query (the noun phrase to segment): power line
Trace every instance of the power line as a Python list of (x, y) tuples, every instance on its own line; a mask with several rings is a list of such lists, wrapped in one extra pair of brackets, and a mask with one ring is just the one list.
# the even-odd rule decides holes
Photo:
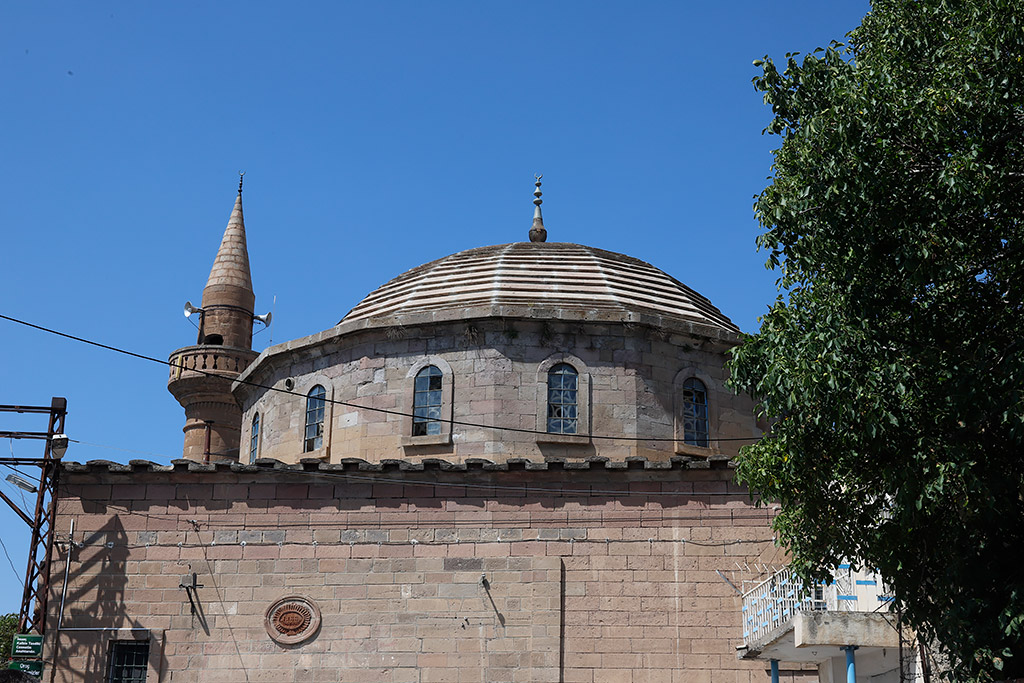
[[(384, 476), (354, 474), (345, 472), (311, 471), (300, 469), (288, 469), (278, 470), (275, 466), (256, 463), (245, 467), (256, 467), (261, 471), (301, 475), (324, 478), (398, 485), (458, 487), (469, 489), (519, 491), (533, 494), (542, 493), (577, 495), (630, 496), (741, 496), (747, 493), (753, 496), (757, 492), (747, 491), (716, 491), (698, 492), (672, 491), (671, 492), (607, 489), (575, 489), (560, 487), (550, 487), (526, 484), (515, 485), (487, 484), (467, 482), (452, 482), (433, 480), (402, 479)], [(106, 448), (119, 451), (152, 455), (171, 459), (167, 455), (69, 439), (72, 442), (100, 448)], [(454, 469), (449, 472), (458, 473), (463, 470)], [(427, 470), (413, 470), (414, 473), (421, 473)]]
[[(125, 355), (171, 367), (178, 368), (206, 376), (224, 379), (223, 375), (199, 369), (187, 369), (182, 365), (158, 358), (126, 350), (66, 333), (1, 314), (0, 319), (23, 325), (34, 329)], [(452, 419), (440, 421), (448, 424), (516, 433), (544, 435), (549, 433), (540, 430), (492, 425)], [(325, 397), (318, 400), (328, 403), (363, 410), (402, 417), (417, 417), (411, 413), (370, 406)], [(580, 434), (593, 440), (612, 440), (642, 442), (678, 442), (677, 438), (618, 435)], [(305, 399), (306, 395), (299, 392), (246, 380), (235, 379), (234, 382), (255, 388), (276, 392)], [(761, 437), (727, 437), (713, 439), (713, 441), (730, 441), (757, 442)]]
[[(463, 545), (530, 542), (570, 542), (576, 545), (607, 545), (611, 543), (676, 543), (706, 547), (722, 547), (743, 544), (757, 544), (775, 542), (773, 538), (761, 539), (736, 539), (718, 542), (706, 542), (687, 539), (618, 539), (614, 540), (598, 539), (498, 539), (481, 540), (439, 541), (402, 540), (398, 541), (376, 541), (372, 540), (356, 541), (271, 541), (201, 542), (125, 543), (103, 542), (93, 544), (81, 542), (75, 543), (76, 547), (104, 546), (110, 548), (137, 549), (155, 547), (162, 548), (175, 547), (182, 548), (237, 547), (332, 546), (346, 546), (350, 547), (373, 546), (377, 547), (418, 545), (433, 546)], [(226, 529), (220, 528), (217, 530), (238, 531), (254, 531), (254, 529)], [(187, 533), (190, 529), (181, 529), (182, 533)]]
[[(637, 491), (606, 489), (577, 489), (555, 488), (524, 484), (520, 485), (476, 484), (471, 482), (459, 483), (391, 478), (383, 476), (359, 475), (342, 472), (326, 472), (291, 469), (282, 471), (286, 473), (342, 479), (372, 483), (381, 483), (407, 485), (432, 485), (473, 489), (525, 491), (531, 493), (555, 493), (579, 495), (642, 496), (683, 495), (718, 496), (731, 496), (742, 495), (742, 492), (673, 492)], [(153, 456), (171, 460), (176, 459), (170, 455), (77, 440), (69, 438), (70, 442), (92, 447)], [(262, 471), (278, 471), (273, 465), (252, 464)], [(1, 461), (0, 463), (16, 472), (22, 472)], [(425, 470), (412, 470), (417, 473)], [(462, 470), (450, 470), (457, 473)]]
[(24, 496), (24, 492), (20, 486), (16, 486), (10, 482), (6, 482), (12, 489), (16, 489), (22, 503), (22, 507), (23, 511), (27, 511), (31, 509)]
[[(450, 545), (448, 541), (405, 540), (395, 541), (371, 540), (307, 541), (247, 541), (219, 542), (215, 539), (208, 544), (199, 542), (117, 544), (112, 542), (93, 544), (77, 543), (78, 548), (87, 545), (104, 545), (129, 548), (160, 547), (179, 547), (183, 548), (225, 546), (323, 546), (442, 545)], [(635, 539), (508, 539), (499, 538), (460, 541), (464, 543), (512, 543), (530, 541), (572, 542), (577, 544), (640, 543), (648, 542), (689, 544), (704, 547), (721, 547), (743, 544), (756, 544), (774, 542), (775, 538), (745, 539), (734, 539), (718, 541), (700, 541), (683, 538), (671, 539), (640, 538)], [(79, 500), (103, 504), (107, 507), (123, 510), (124, 514), (165, 521), (176, 521), (184, 526), (178, 532), (201, 531), (200, 526), (212, 531), (257, 531), (261, 529), (233, 523), (219, 523), (214, 520), (200, 522), (190, 519), (183, 519), (181, 515), (144, 513), (104, 500), (78, 497)], [(416, 521), (388, 526), (383, 526), (378, 522), (349, 523), (343, 531), (386, 531), (390, 529), (446, 529), (464, 527), (479, 529), (479, 522), (474, 520), (457, 520), (453, 519), (420, 524)], [(337, 523), (330, 520), (303, 522), (277, 522), (269, 526), (274, 531), (291, 529), (298, 530), (337, 529)], [(692, 521), (693, 517), (661, 515), (662, 521)], [(630, 518), (607, 515), (602, 517), (602, 522), (634, 521)], [(570, 512), (566, 523), (571, 525), (573, 521)], [(644, 528), (655, 532), (655, 527)], [(495, 526), (494, 531), (503, 530)]]
[[(667, 492), (591, 489), (570, 489), (559, 487), (532, 486), (528, 484), (516, 485), (482, 484), (436, 481), (423, 481), (350, 474), (342, 472), (331, 472), (296, 470), (281, 470), (282, 472), (306, 475), (312, 477), (335, 478), (376, 483), (387, 483), (413, 486), (432, 485), (448, 487), (461, 487), (469, 489), (503, 490), (524, 492), (532, 494), (541, 493), (580, 495), (597, 495), (626, 497), (649, 496), (742, 496), (744, 492)], [(278, 471), (274, 467), (256, 464), (264, 471)]]
[[(198, 543), (158, 543), (114, 544), (109, 547), (141, 548), (148, 547), (176, 547), (255, 546), (333, 546), (430, 545), (449, 545), (448, 541), (426, 541), (417, 539), (415, 543), (408, 541), (347, 540), (331, 541), (249, 541)], [(688, 544), (703, 547), (721, 547), (744, 544), (757, 544), (774, 542), (775, 538), (745, 539), (735, 539), (719, 541), (698, 541), (684, 538), (674, 539), (520, 539), (497, 539), (465, 540), (460, 543), (510, 543), (540, 541), (545, 542), (571, 542), (576, 544), (641, 543), (647, 542)], [(415, 521), (383, 527), (379, 522), (348, 522), (347, 527), (338, 531), (386, 531), (390, 529), (427, 530), (467, 528), (480, 529), (479, 522), (474, 520), (458, 520), (454, 519), (421, 523)], [(188, 525), (194, 520), (182, 519), (181, 515), (161, 515), (144, 513), (98, 499), (78, 498), (80, 500), (98, 503), (123, 511), (118, 513), (139, 516), (144, 518), (178, 522), (183, 526), (177, 530), (186, 533), (193, 529)], [(275, 523), (269, 526), (273, 531), (338, 529), (336, 522), (326, 520), (321, 522), (307, 522)], [(235, 523), (221, 523), (211, 520), (200, 523), (210, 531), (257, 531), (261, 529), (245, 526), (240, 527)], [(611, 516), (604, 516), (601, 523), (635, 521), (631, 518)], [(692, 517), (662, 515), (662, 521), (695, 521)], [(570, 513), (564, 528), (574, 528)], [(643, 527), (655, 532), (655, 527)], [(77, 545), (105, 545), (101, 543)], [(494, 531), (502, 531), (495, 526)]]
[(165, 454), (133, 449), (95, 443), (69, 438), (70, 442), (87, 446), (112, 450), (143, 455), (147, 455), (155, 457), (164, 458), (170, 460), (174, 459), (173, 456), (169, 456)]
[[(5, 462), (1, 463), (2, 464), (16, 473), (30, 479), (37, 480), (37, 477), (29, 474)], [(39, 460), (42, 462), (42, 459)]]
[(3, 542), (2, 537), (0, 537), (0, 548), (2, 548), (5, 555), (11, 567), (12, 571), (19, 580), (20, 582), (21, 577), (18, 573), (8, 552), (4, 543)]
[[(68, 442), (91, 447), (150, 456), (168, 460), (172, 460), (178, 457), (161, 453), (121, 447), (84, 441), (79, 439), (73, 439), (69, 438)], [(29, 475), (5, 462), (0, 457), (0, 464), (24, 476), (35, 479), (35, 476)], [(37, 460), (40, 464), (44, 461), (41, 458)]]
[[(743, 492), (678, 492), (639, 491), (604, 489), (572, 489), (560, 487), (549, 487), (525, 484), (515, 485), (460, 483), (437, 481), (426, 482), (413, 480), (341, 473), (296, 470), (295, 473), (330, 479), (342, 479), (372, 483), (381, 483), (407, 485), (432, 485), (448, 487), (460, 487), (471, 489), (524, 492), (530, 494), (546, 494), (588, 496), (592, 495), (626, 497), (663, 496), (741, 496)], [(271, 466), (258, 466), (268, 471), (277, 471)]]
[[(716, 492), (672, 492), (577, 490), (546, 487), (520, 486), (507, 486), (464, 483), (452, 483), (367, 477), (339, 473), (336, 478), (350, 478), (380, 483), (389, 483), (416, 486), (440, 486), (448, 488), (487, 489), (512, 490), (530, 494), (566, 494), (608, 496), (617, 495), (625, 497), (661, 497), (668, 496), (683, 497), (742, 496), (742, 493)], [(147, 513), (132, 509), (126, 505), (113, 504), (109, 499), (96, 499), (77, 495), (70, 496), (82, 501), (100, 504), (105, 507), (123, 510), (124, 514), (165, 521), (180, 520), (180, 515)], [(697, 510), (681, 510), (681, 514), (657, 514), (661, 521), (692, 521), (713, 510), (701, 509)], [(275, 527), (313, 528), (322, 525), (333, 529), (337, 523), (326, 519), (324, 522), (276, 522)], [(637, 516), (618, 513), (601, 514), (604, 522), (624, 522), (637, 521)], [(773, 508), (755, 506), (748, 509), (752, 514), (744, 517), (771, 517)], [(443, 520), (445, 524), (457, 526), (480, 523), (474, 520), (456, 520), (453, 512), (452, 519)], [(222, 525), (212, 520), (203, 525), (220, 528), (231, 528), (231, 523)], [(369, 528), (379, 528), (379, 522), (358, 523), (349, 521), (351, 525), (367, 524)], [(566, 510), (567, 525), (572, 523), (573, 512)], [(735, 508), (723, 508), (732, 518)], [(328, 473), (304, 472), (305, 474), (327, 476)], [(641, 520), (645, 518), (642, 512), (638, 515)], [(709, 515), (716, 517), (725, 515)]]
[[(29, 508), (28, 504), (24, 496), (24, 492), (19, 485), (16, 488), (20, 498), (25, 509)], [(34, 480), (35, 478), (30, 476), (25, 473), (21, 472), (12, 466), (4, 462), (4, 465), (23, 477)], [(9, 439), (10, 443), (10, 450), (12, 459), (16, 457), (13, 447), (13, 437)]]

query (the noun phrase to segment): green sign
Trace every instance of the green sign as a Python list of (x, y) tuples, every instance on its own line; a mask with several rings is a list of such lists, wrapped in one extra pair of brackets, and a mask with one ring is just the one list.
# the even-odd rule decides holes
[(41, 658), (43, 637), (41, 635), (27, 634), (16, 634), (13, 638), (13, 647), (11, 653), (14, 658)]
[(9, 663), (8, 669), (21, 671), (30, 675), (38, 677), (42, 677), (43, 663), (41, 660), (14, 660)]

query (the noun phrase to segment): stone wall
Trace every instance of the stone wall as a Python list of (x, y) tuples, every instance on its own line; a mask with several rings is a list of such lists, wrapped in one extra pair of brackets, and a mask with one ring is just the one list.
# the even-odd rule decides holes
[[(311, 455), (332, 462), (354, 457), (375, 462), (398, 455), (408, 459), (439, 457), (456, 463), (480, 456), (491, 460), (606, 457), (619, 460), (632, 456), (663, 460), (680, 453), (702, 457), (735, 455), (741, 446), (760, 436), (751, 401), (726, 389), (725, 351), (736, 341), (710, 338), (648, 325), (613, 322), (489, 319), (333, 331), (264, 352), (233, 389), (242, 407), (242, 459), (247, 462), (253, 416), (260, 415), (260, 443), (257, 456), (292, 462)], [(546, 370), (558, 361), (570, 362), (580, 374), (580, 436), (561, 436), (531, 433), (546, 430)], [(441, 368), (450, 391), (444, 414), (446, 422), (441, 437), (410, 437), (414, 372), (429, 362)], [(708, 391), (711, 441), (707, 449), (682, 443), (681, 382), (692, 375), (704, 382)], [(326, 388), (328, 401), (323, 448), (304, 454), (305, 395), (318, 383)]]
[[(58, 681), (102, 681), (112, 638), (150, 640), (150, 682), (272, 681), (426, 683), (499, 683), (505, 681), (588, 683), (762, 683), (765, 664), (737, 660), (735, 647), (741, 643), (740, 597), (731, 585), (754, 577), (752, 565), (779, 562), (769, 526), (771, 509), (753, 507), (745, 490), (733, 483), (731, 469), (677, 459), (673, 462), (429, 463), (324, 465), (311, 460), (297, 466), (178, 463), (166, 469), (146, 463), (65, 465), (56, 529), (64, 540), (74, 520), (73, 544), (58, 547), (52, 574), (47, 659), (56, 651)], [(287, 646), (270, 639), (263, 620), (273, 601), (299, 595), (320, 607), (320, 628), (305, 642)], [(193, 571), (200, 588), (186, 592)]]

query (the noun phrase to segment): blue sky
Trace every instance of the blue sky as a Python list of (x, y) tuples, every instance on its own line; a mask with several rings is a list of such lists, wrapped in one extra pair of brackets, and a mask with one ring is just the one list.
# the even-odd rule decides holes
[[(745, 331), (757, 330), (757, 318), (775, 297), (774, 279), (756, 250), (752, 198), (767, 184), (775, 138), (760, 135), (771, 115), (750, 83), (755, 58), (809, 50), (844, 36), (868, 10), (868, 3), (808, 1), (693, 3), (680, 1), (635, 3), (351, 2), (5, 3), (0, 10), (0, 231), (0, 313), (160, 358), (194, 341), (196, 331), (180, 312), (187, 298), (197, 304), (235, 197), (238, 170), (246, 170), (244, 203), (258, 313), (275, 308), (274, 328), (255, 337), (255, 348), (328, 329), (371, 290), (406, 269), (465, 248), (525, 240), (532, 216), (533, 173), (544, 173), (544, 213), (550, 241), (578, 242), (647, 260), (704, 294)], [(183, 411), (166, 390), (167, 368), (64, 340), (0, 320), (0, 403), (48, 405), (51, 395), (68, 397), (67, 433), (75, 440), (65, 457), (76, 461), (146, 459), (164, 462), (181, 454)], [(0, 612), (17, 611), (28, 544), (22, 521), (0, 505), (0, 533), (17, 572), (0, 556)], [(0, 430), (46, 429), (29, 417), (0, 413)], [(42, 455), (39, 442), (18, 441), (0, 446), (20, 457)], [(2, 481), (0, 488), (19, 501), (17, 489)]]

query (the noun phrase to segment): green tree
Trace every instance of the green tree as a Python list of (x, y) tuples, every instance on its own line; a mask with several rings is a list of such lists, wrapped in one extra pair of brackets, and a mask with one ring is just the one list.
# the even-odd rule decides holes
[(944, 650), (957, 679), (1024, 678), (1024, 467), (1024, 7), (1019, 0), (878, 0), (847, 41), (802, 57), (787, 55), (783, 65), (766, 58), (754, 83), (775, 116), (765, 131), (781, 136), (771, 183), (756, 200), (755, 212), (764, 229), (757, 242), (779, 275), (780, 296), (731, 360), (732, 386), (756, 397), (773, 426), (767, 438), (743, 450), (738, 462), (738, 477), (782, 508), (774, 526), (800, 572), (820, 578), (845, 557), (878, 569), (887, 578), (906, 623)]
[(18, 614), (10, 613), (12, 614), (0, 615), (0, 666), (4, 666), (7, 661), (11, 658), (11, 652), (13, 637), (17, 632), (18, 618)]

